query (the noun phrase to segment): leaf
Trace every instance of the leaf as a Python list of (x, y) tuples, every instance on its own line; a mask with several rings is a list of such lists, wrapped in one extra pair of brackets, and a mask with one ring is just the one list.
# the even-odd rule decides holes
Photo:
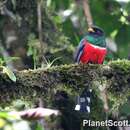
[(50, 64), (50, 68), (52, 66), (54, 62), (62, 58), (60, 57), (55, 58)]
[(6, 118), (4, 119), (8, 118), (8, 114), (5, 112), (0, 112), (0, 118)]
[(53, 19), (55, 23), (60, 24), (62, 23), (62, 18), (59, 16), (54, 16)]
[(16, 0), (11, 0), (12, 4), (13, 4), (13, 8), (16, 9)]
[(4, 57), (4, 61), (7, 62), (9, 62), (20, 59), (19, 57)]
[(11, 120), (9, 121), (13, 120), (20, 119), (20, 117), (17, 113), (13, 112), (7, 113), (9, 112), (0, 112), (0, 119), (3, 118), (7, 120)]
[(33, 48), (31, 47), (30, 46), (27, 52), (27, 56), (29, 56), (33, 55)]
[(36, 130), (44, 130), (44, 128), (38, 123), (36, 127)]
[(50, 7), (52, 1), (51, 0), (47, 0), (47, 7)]
[(0, 119), (0, 129), (5, 126), (6, 123), (4, 119)]
[(12, 71), (7, 67), (4, 67), (3, 65), (3, 73), (7, 74), (8, 76), (12, 81), (16, 82), (16, 77)]
[(1, 67), (4, 63), (4, 61), (1, 57), (0, 59), (0, 65)]

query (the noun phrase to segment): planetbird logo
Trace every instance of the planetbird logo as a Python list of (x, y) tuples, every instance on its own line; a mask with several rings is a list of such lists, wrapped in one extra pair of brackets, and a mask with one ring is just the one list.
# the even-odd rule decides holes
[(127, 121), (129, 120), (125, 120), (115, 121), (111, 120), (99, 121), (87, 120), (83, 120), (83, 127), (87, 126), (92, 127), (102, 127), (107, 126), (105, 127), (109, 126), (108, 127), (114, 126), (118, 126), (121, 127), (126, 126), (126, 127), (130, 126), (129, 122)]

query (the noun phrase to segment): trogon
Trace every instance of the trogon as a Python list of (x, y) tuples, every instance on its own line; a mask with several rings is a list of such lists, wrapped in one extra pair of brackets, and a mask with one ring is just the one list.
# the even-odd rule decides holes
[[(92, 26), (88, 28), (88, 32), (87, 33), (80, 42), (75, 53), (75, 55), (74, 59), (76, 63), (81, 63), (86, 64), (90, 63), (95, 64), (103, 64), (103, 62), (107, 53), (105, 37), (104, 31), (100, 28), (96, 26)], [(92, 90), (88, 88), (89, 89), (85, 89), (77, 99), (77, 103), (75, 107), (75, 110), (83, 112), (87, 112), (90, 113), (90, 109), (91, 97)]]

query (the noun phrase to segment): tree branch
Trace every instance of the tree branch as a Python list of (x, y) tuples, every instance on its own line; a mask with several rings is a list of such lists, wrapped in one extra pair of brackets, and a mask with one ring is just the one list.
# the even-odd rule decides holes
[(85, 87), (90, 87), (96, 91), (100, 84), (100, 86), (104, 85), (104, 81), (106, 84), (107, 91), (111, 96), (111, 94), (115, 96), (115, 98), (122, 97), (120, 96), (124, 97), (121, 99), (124, 99), (125, 95), (128, 96), (130, 91), (129, 87), (130, 85), (130, 61), (126, 61), (122, 60), (123, 61), (117, 61), (109, 63), (109, 65), (93, 65), (89, 64), (85, 65), (79, 64), (81, 65), (65, 65), (61, 66), (53, 67), (47, 70), (40, 69), (34, 70), (28, 70), (17, 72), (15, 73), (17, 78), (17, 82), (15, 83), (10, 80), (9, 79), (5, 74), (0, 73), (0, 104), (6, 104), (16, 99), (22, 99), (33, 102), (40, 97), (41, 98), (45, 100), (49, 100), (49, 97), (53, 97), (55, 93), (55, 91), (59, 90), (63, 90), (67, 91), (68, 90), (72, 92), (77, 93), (81, 92)]
[(42, 10), (43, 0), (37, 0), (37, 14), (38, 20), (37, 18), (38, 26), (38, 30), (39, 40), (41, 48), (40, 52), (41, 50), (41, 57), (44, 55), (45, 51), (45, 47), (46, 47), (43, 41), (43, 27), (42, 22), (43, 24), (42, 19), (43, 21), (42, 16)]
[(90, 9), (89, 5), (89, 1), (87, 0), (82, 0), (83, 7), (86, 18), (88, 25), (88, 27), (91, 27), (93, 25), (93, 21)]

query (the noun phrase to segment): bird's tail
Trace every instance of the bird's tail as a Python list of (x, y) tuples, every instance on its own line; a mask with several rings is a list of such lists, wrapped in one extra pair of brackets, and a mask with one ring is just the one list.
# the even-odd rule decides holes
[(77, 103), (75, 107), (76, 112), (77, 111), (90, 113), (90, 107), (91, 101), (92, 89), (85, 89), (81, 94), (81, 95), (77, 97)]

